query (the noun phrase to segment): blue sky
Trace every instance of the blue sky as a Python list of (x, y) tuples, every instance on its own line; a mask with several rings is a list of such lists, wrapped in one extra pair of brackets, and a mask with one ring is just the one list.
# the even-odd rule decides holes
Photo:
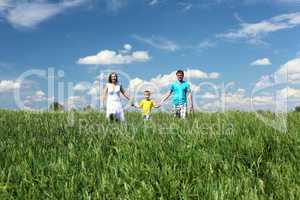
[[(158, 100), (168, 88), (174, 77), (172, 73), (177, 69), (187, 70), (187, 79), (192, 83), (198, 108), (204, 110), (219, 110), (221, 85), (234, 83), (230, 90), (226, 91), (228, 108), (249, 109), (250, 96), (256, 86), (263, 87), (270, 86), (270, 82), (281, 85), (255, 95), (259, 102), (256, 108), (270, 108), (274, 103), (274, 95), (284, 95), (290, 99), (289, 106), (294, 107), (300, 99), (300, 63), (299, 59), (300, 49), (300, 0), (201, 0), (62, 0), (58, 1), (42, 0), (0, 0), (0, 106), (4, 108), (18, 108), (14, 94), (17, 90), (21, 91), (21, 99), (26, 108), (37, 109), (47, 108), (47, 102), (55, 99), (74, 107), (81, 107), (92, 103), (97, 108), (99, 105), (90, 99), (99, 98), (100, 72), (107, 70), (118, 71), (129, 76), (121, 78), (125, 87), (141, 90), (146, 87), (157, 87), (161, 89), (153, 95)], [(43, 70), (47, 73), (48, 68), (53, 68), (56, 74), (63, 71), (65, 75), (55, 78), (55, 91), (53, 96), (49, 93), (47, 79), (32, 76), (22, 82), (18, 81), (19, 76), (33, 69)], [(58, 82), (64, 82), (64, 97), (58, 97)], [(74, 84), (73, 94), (66, 94), (68, 82)], [(287, 82), (278, 81), (278, 76), (283, 74), (289, 78)], [(285, 75), (282, 69), (288, 69)], [(203, 86), (204, 81), (210, 85)]]

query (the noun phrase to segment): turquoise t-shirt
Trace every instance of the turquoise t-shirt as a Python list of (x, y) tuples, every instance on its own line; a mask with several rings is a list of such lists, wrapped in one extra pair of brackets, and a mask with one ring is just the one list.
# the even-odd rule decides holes
[(173, 105), (175, 105), (175, 106), (187, 104), (187, 95), (190, 91), (191, 93), (190, 84), (188, 82), (184, 81), (182, 82), (176, 81), (171, 85), (171, 89), (172, 95)]

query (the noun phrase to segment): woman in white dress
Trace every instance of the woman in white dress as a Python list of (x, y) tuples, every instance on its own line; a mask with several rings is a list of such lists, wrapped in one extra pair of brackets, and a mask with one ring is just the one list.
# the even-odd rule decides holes
[(122, 106), (120, 94), (122, 94), (126, 99), (130, 100), (129, 96), (126, 94), (122, 86), (118, 84), (118, 75), (114, 72), (109, 74), (108, 82), (105, 87), (104, 92), (104, 100), (106, 100), (106, 116), (109, 120), (114, 121), (123, 121), (125, 120), (123, 108)]

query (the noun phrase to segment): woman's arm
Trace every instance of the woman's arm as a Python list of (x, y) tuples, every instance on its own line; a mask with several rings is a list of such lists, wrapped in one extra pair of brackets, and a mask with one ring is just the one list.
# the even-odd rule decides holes
[(130, 100), (130, 97), (127, 95), (122, 86), (120, 86), (120, 90), (123, 96), (128, 100)]
[(103, 92), (104, 90), (103, 98), (102, 99), (103, 103), (106, 101), (108, 90), (107, 86), (105, 86)]
[(140, 106), (133, 103), (130, 105), (135, 108), (138, 108), (139, 110)]

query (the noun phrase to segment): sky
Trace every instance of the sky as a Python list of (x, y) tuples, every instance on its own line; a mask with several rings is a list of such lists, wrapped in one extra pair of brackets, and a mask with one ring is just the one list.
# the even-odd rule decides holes
[(134, 100), (139, 102), (144, 89), (151, 89), (153, 98), (158, 102), (169, 89), (171, 84), (175, 79), (175, 71), (181, 69), (185, 71), (185, 78), (191, 85), (193, 91), (195, 108), (202, 111), (217, 111), (227, 109), (249, 110), (268, 109), (274, 110), (291, 109), (299, 104), (300, 96), (300, 0), (17, 0), (0, 0), (0, 107), (11, 109), (46, 109), (52, 101), (57, 101), (69, 108), (82, 108), (88, 105), (98, 108), (104, 107), (100, 101), (108, 73), (114, 71), (119, 74), (120, 82)]

